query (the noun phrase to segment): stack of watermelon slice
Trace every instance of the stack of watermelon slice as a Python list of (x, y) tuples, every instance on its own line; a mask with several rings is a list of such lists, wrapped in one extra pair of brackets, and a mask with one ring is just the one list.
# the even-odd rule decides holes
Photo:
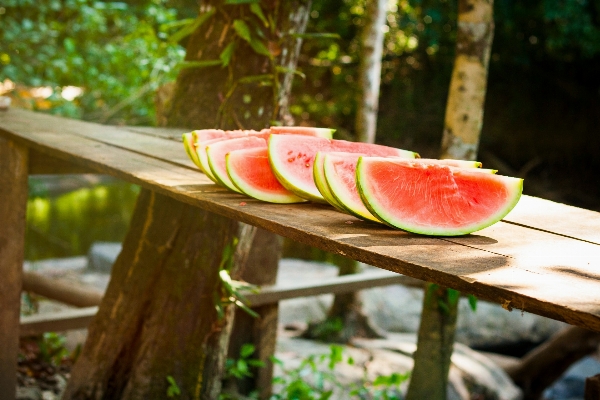
[(501, 219), (517, 204), (522, 192), (523, 179), (496, 175), (494, 170), (482, 169), (479, 162), (452, 160), (423, 160), (414, 152), (374, 144), (358, 143), (332, 139), (333, 129), (296, 127), (274, 127), (260, 131), (243, 131), (197, 130), (183, 135), (184, 147), (191, 160), (214, 182), (236, 192), (270, 203), (294, 203), (311, 201), (329, 204), (339, 210), (365, 220), (377, 222), (415, 233), (439, 236), (450, 236), (467, 234), (488, 227)]

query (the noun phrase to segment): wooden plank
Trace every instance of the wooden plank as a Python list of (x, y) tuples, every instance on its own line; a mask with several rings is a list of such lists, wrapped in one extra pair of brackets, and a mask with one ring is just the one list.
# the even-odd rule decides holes
[(523, 196), (518, 204), (504, 219), (504, 221), (524, 226), (532, 227), (537, 229), (555, 233), (591, 242), (591, 243), (600, 244), (600, 213), (554, 202), (549, 200), (528, 196)]
[(79, 166), (34, 150), (29, 153), (29, 175), (54, 174), (82, 174), (93, 173), (93, 170)]
[(255, 306), (277, 302), (283, 300), (295, 298), (321, 295), (326, 294), (337, 294), (354, 292), (360, 290), (395, 284), (401, 284), (416, 287), (424, 288), (424, 282), (410, 277), (387, 271), (373, 271), (356, 274), (340, 276), (315, 282), (298, 284), (285, 287), (277, 286), (263, 287), (259, 293), (249, 293), (245, 295), (250, 305)]
[(0, 137), (0, 344), (0, 392), (4, 399), (10, 399), (15, 397), (17, 360), (19, 345), (19, 321), (22, 279), (22, 269), (24, 253), (25, 218), (28, 188), (27, 182), (28, 174), (28, 149), (5, 138)]
[(20, 337), (39, 335), (48, 332), (59, 332), (86, 328), (92, 320), (98, 311), (98, 307), (86, 307), (88, 308), (74, 309), (51, 313), (39, 314), (22, 317), (20, 325)]
[(122, 127), (131, 132), (144, 134), (173, 141), (182, 142), (182, 134), (191, 130), (185, 128), (181, 128), (151, 127), (129, 126)]
[[(519, 308), (584, 327), (600, 331), (600, 301), (595, 269), (600, 267), (599, 245), (524, 227), (501, 222), (488, 229), (460, 238), (444, 239), (421, 236), (386, 228), (374, 223), (365, 222), (337, 212), (328, 207), (310, 203), (291, 205), (266, 204), (240, 195), (228, 192), (209, 183), (204, 175), (187, 168), (95, 141), (66, 133), (62, 134), (38, 128), (21, 128), (18, 132), (6, 130), (5, 116), (0, 116), (0, 123), (4, 133), (34, 148), (60, 158), (104, 172), (165, 194), (183, 202), (247, 223), (252, 224), (309, 245), (340, 254), (378, 267), (457, 289), (506, 306)], [(86, 130), (87, 124), (79, 122), (79, 130)], [(540, 243), (552, 243), (541, 247)]]
[(103, 292), (93, 287), (84, 284), (76, 285), (69, 281), (62, 279), (50, 278), (35, 272), (25, 271), (23, 274), (22, 290), (35, 293), (44, 297), (77, 307), (87, 307), (99, 305), (103, 296)]
[[(14, 130), (27, 129), (39, 129), (50, 126), (59, 126), (61, 131), (89, 138), (104, 143), (127, 149), (156, 158), (197, 171), (197, 169), (184, 153), (181, 143), (181, 135), (186, 129), (139, 127), (128, 127), (124, 128), (93, 124), (20, 110), (14, 110), (15, 116), (9, 119), (8, 124), (3, 122), (3, 126), (12, 126)], [(600, 225), (600, 213), (569, 206), (529, 196), (523, 196), (515, 208), (504, 220), (508, 222), (600, 244), (600, 230), (596, 228)], [(571, 221), (577, 221), (576, 225)]]
[[(373, 271), (357, 274), (331, 278), (311, 284), (302, 284), (285, 287), (279, 286), (272, 286), (262, 287), (260, 293), (248, 293), (244, 295), (252, 307), (256, 307), (276, 303), (281, 300), (327, 294), (347, 293), (353, 291), (394, 284), (405, 284), (423, 287), (423, 282), (411, 278), (387, 271)], [(88, 307), (76, 310), (70, 310), (53, 313), (34, 315), (21, 318), (21, 336), (28, 336), (51, 331), (61, 331), (86, 328), (97, 311), (97, 307)]]

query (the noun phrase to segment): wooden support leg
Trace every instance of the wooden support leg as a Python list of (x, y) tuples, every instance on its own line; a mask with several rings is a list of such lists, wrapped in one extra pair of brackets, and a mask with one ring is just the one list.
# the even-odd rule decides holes
[(14, 399), (16, 386), (16, 373), (19, 337), (20, 300), (22, 281), (22, 269), (24, 254), (25, 215), (28, 190), (27, 182), (28, 172), (28, 149), (6, 139), (0, 138), (0, 393), (3, 399)]

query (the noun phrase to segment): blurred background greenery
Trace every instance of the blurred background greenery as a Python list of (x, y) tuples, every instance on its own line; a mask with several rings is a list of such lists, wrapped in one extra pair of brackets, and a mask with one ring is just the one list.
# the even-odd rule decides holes
[[(498, 168), (502, 174), (524, 176), (527, 193), (591, 209), (600, 210), (600, 120), (600, 0), (495, 0), (495, 30), (479, 158), (489, 167)], [(185, 40), (178, 43), (171, 40), (172, 34), (197, 15), (198, 3), (181, 0), (128, 0), (119, 2), (84, 0), (4, 0), (0, 5), (0, 93), (11, 96), (15, 106), (102, 123), (136, 125), (154, 125), (156, 120), (154, 101), (155, 92), (161, 85), (174, 81), (185, 53)], [(437, 157), (440, 148), (446, 100), (454, 56), (457, 4), (452, 0), (390, 0), (387, 18), (377, 139), (381, 143), (414, 150), (427, 157)], [(299, 64), (306, 79), (296, 79), (291, 109), (297, 124), (338, 128), (338, 138), (352, 139), (356, 105), (359, 32), (364, 21), (365, 0), (314, 0), (307, 33), (338, 33), (339, 39), (320, 37), (305, 40)]]

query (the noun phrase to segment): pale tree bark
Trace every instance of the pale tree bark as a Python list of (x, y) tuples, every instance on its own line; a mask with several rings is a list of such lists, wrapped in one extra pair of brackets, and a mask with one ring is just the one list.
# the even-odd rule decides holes
[(357, 112), (355, 124), (356, 134), (359, 141), (371, 143), (375, 142), (381, 75), (385, 18), (387, 9), (387, 0), (367, 1), (364, 23), (361, 35), (361, 52), (359, 64), (359, 93), (357, 105)]
[[(366, 9), (363, 28), (360, 36), (361, 44), (358, 84), (359, 92), (357, 99), (357, 113), (355, 123), (356, 135), (359, 141), (371, 143), (375, 142), (381, 71), (381, 60), (383, 52), (384, 27), (387, 8), (387, 0), (366, 1)], [(325, 320), (311, 324), (303, 336), (309, 338), (345, 343), (354, 337), (377, 338), (381, 335), (362, 311), (362, 303), (358, 292), (336, 295)], [(350, 259), (338, 259), (339, 275), (359, 273), (359, 263)]]
[(444, 130), (442, 144), (441, 158), (472, 160), (476, 159), (483, 119), (489, 60), (494, 29), (493, 14), (493, 0), (459, 0), (458, 29), (455, 61), (450, 86), (446, 110)]
[[(181, 399), (216, 399), (221, 391), (221, 382), (233, 321), (234, 309), (228, 306), (222, 319), (218, 315), (214, 304), (222, 289), (218, 272), (227, 246), (238, 238), (232, 275), (234, 279), (247, 277), (266, 284), (274, 282), (278, 260), (279, 238), (265, 231), (260, 231), (232, 220), (187, 205), (144, 189), (140, 195), (122, 251), (114, 266), (110, 283), (97, 315), (89, 328), (88, 338), (72, 373), (64, 399), (143, 399), (166, 398), (170, 377), (178, 386)], [(186, 61), (219, 60), (223, 50), (234, 41), (235, 48), (228, 67), (215, 66), (182, 70), (175, 85), (173, 99), (163, 101), (166, 125), (190, 129), (213, 128), (236, 128), (259, 129), (270, 125), (273, 119), (283, 119), (289, 89), (288, 74), (278, 72), (294, 70), (299, 47), (299, 39), (289, 33), (304, 33), (311, 1), (261, 1), (262, 12), (277, 25), (265, 27), (266, 39), (262, 39), (272, 58), (254, 49), (232, 28), (235, 20), (254, 18), (259, 25), (264, 23), (246, 4), (231, 5), (216, 0), (202, 2), (199, 11), (212, 14), (188, 39)], [(277, 306), (260, 310), (262, 318), (239, 326), (243, 337), (259, 345), (258, 357), (266, 361), (275, 341)], [(240, 78), (273, 75), (278, 81), (269, 87), (253, 80), (243, 84)], [(263, 384), (261, 398), (268, 398), (271, 378), (261, 373), (251, 387)], [(266, 274), (257, 274), (256, 267), (264, 268)], [(231, 352), (239, 349), (233, 344)], [(272, 253), (264, 258), (264, 251)]]
[[(458, 28), (455, 60), (448, 97), (442, 143), (441, 158), (472, 160), (476, 159), (481, 131), (489, 61), (494, 28), (493, 15), (493, 0), (458, 0)], [(448, 301), (450, 291), (429, 284), (427, 291), (432, 296), (425, 296), (418, 338), (418, 349), (414, 357), (415, 362), (406, 400), (420, 399), (445, 400), (450, 358), (452, 354), (458, 309), (458, 302)], [(439, 302), (447, 306), (438, 307)]]

